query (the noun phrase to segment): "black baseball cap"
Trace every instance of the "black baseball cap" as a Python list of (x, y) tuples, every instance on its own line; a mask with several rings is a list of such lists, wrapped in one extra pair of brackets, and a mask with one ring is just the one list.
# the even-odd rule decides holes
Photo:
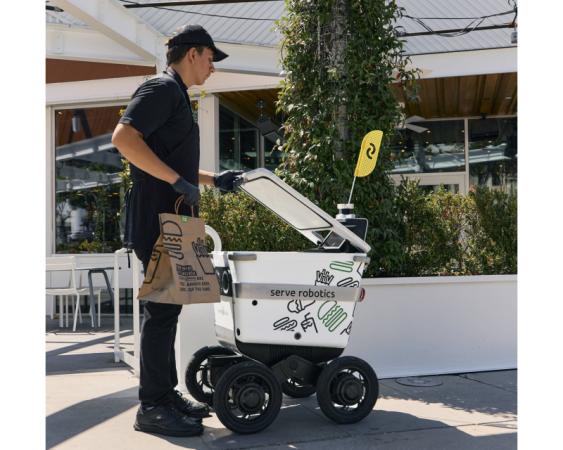
[(170, 38), (167, 44), (168, 48), (179, 45), (199, 45), (211, 48), (214, 52), (213, 61), (216, 62), (220, 61), (228, 57), (228, 55), (217, 48), (208, 32), (200, 25), (185, 25), (178, 30), (174, 36)]

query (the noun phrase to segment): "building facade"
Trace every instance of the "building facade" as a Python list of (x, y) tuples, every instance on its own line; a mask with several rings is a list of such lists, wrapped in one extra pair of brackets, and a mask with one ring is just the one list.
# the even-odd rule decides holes
[[(273, 28), (274, 23), (284, 12), (283, 2), (270, 2), (216, 5), (178, 6), (171, 8), (126, 8), (126, 3), (117, 1), (58, 0), (47, 2), (47, 86), (46, 91), (47, 255), (62, 253), (108, 254), (121, 247), (124, 168), (120, 155), (111, 143), (111, 134), (132, 93), (141, 82), (162, 70), (164, 43), (176, 28), (185, 23), (201, 23), (230, 57), (216, 65), (217, 71), (202, 88), (189, 89), (201, 132), (201, 169), (213, 171), (236, 168), (247, 170), (259, 167), (276, 168), (281, 156), (274, 148), (281, 120), (276, 114), (274, 105), (281, 80), (279, 36)], [(425, 28), (415, 21), (403, 18), (407, 51), (414, 67), (421, 68), (418, 99), (408, 102), (400, 88), (395, 86), (397, 101), (405, 103), (405, 119), (398, 127), (392, 146), (395, 167), (390, 177), (397, 183), (404, 177), (419, 180), (428, 190), (443, 186), (455, 192), (467, 193), (472, 186), (485, 185), (506, 190), (515, 190), (517, 181), (517, 91), (516, 48), (509, 28), (480, 29), (454, 38), (425, 33)], [(509, 9), (505, 1), (402, 0), (398, 2), (413, 17), (442, 17), (425, 21), (435, 30), (464, 28), (471, 17), (496, 14)], [(489, 27), (500, 26), (513, 19), (509, 13), (489, 18)]]

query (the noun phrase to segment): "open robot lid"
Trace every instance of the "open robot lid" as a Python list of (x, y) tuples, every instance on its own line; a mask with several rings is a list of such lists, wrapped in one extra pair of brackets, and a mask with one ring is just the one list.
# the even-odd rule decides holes
[(273, 212), (315, 244), (321, 244), (328, 233), (332, 232), (344, 239), (361, 252), (368, 253), (371, 249), (369, 245), (354, 233), (294, 189), (288, 185), (270, 171), (264, 168), (260, 168), (244, 173), (236, 182), (237, 187)]

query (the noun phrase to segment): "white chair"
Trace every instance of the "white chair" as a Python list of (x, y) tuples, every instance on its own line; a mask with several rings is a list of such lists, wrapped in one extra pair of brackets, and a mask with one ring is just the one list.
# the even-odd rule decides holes
[[(65, 272), (63, 277), (67, 279), (67, 286), (63, 287), (50, 287), (46, 288), (46, 295), (59, 296), (59, 313), (60, 311), (59, 321), (61, 328), (63, 325), (63, 299), (64, 297), (65, 309), (64, 307), (66, 326), (68, 328), (68, 296), (76, 296), (76, 301), (73, 307), (74, 318), (73, 325), (73, 331), (76, 331), (77, 319), (82, 320), (80, 309), (80, 295), (89, 295), (89, 287), (81, 287), (81, 278), (76, 267), (76, 260), (74, 256), (58, 256), (54, 257), (47, 257), (46, 264), (46, 270), (49, 272)], [(101, 288), (95, 288), (94, 291), (98, 298), (98, 325), (100, 322)], [(95, 311), (90, 311), (93, 326)]]

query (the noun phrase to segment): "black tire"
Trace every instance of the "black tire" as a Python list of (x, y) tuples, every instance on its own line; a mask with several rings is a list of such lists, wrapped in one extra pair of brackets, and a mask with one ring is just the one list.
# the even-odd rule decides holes
[(280, 385), (273, 373), (267, 366), (255, 361), (245, 361), (233, 365), (224, 372), (217, 383), (213, 397), (213, 407), (220, 421), (228, 428), (236, 433), (247, 434), (259, 432), (269, 426), (276, 418), (281, 407), (282, 399), (282, 393)]
[(377, 377), (374, 371), (368, 363), (356, 357), (348, 356), (334, 359), (322, 371), (317, 382), (317, 400), (321, 410), (330, 419), (341, 424), (355, 423), (363, 419), (372, 411), (379, 395), (379, 385)]
[(281, 387), (284, 394), (292, 398), (306, 398), (312, 395), (316, 392), (316, 387), (313, 385), (309, 385), (307, 384), (303, 385), (298, 382), (292, 378), (290, 378), (282, 383)]
[(211, 382), (209, 374), (208, 358), (212, 356), (227, 355), (233, 355), (236, 353), (226, 347), (218, 346), (208, 346), (200, 349), (193, 355), (187, 367), (185, 375), (185, 383), (189, 392), (197, 401), (212, 405), (213, 399), (213, 393), (214, 387)]

